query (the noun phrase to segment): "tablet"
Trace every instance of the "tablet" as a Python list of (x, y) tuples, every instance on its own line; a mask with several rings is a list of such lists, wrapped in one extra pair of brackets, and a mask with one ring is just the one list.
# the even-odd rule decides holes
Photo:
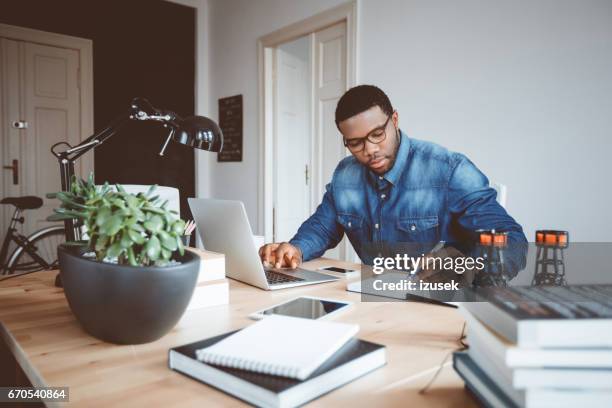
[(351, 302), (305, 296), (302, 296), (254, 313), (248, 317), (258, 320), (270, 315), (275, 314), (310, 319), (326, 319), (334, 315), (347, 308), (352, 304)]

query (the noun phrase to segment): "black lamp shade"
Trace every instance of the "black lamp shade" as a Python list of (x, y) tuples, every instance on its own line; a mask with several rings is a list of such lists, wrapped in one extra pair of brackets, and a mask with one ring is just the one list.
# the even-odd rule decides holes
[(197, 116), (193, 116), (180, 120), (173, 136), (173, 140), (177, 142), (191, 147), (213, 152), (221, 152), (223, 145), (223, 135), (221, 130), (217, 123), (207, 117)]

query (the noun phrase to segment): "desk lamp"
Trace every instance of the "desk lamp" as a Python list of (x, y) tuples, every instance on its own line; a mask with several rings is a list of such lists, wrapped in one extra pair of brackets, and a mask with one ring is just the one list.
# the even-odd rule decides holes
[[(165, 128), (169, 129), (169, 133), (158, 155), (163, 156), (169, 142), (172, 138), (176, 142), (192, 147), (212, 152), (220, 152), (223, 146), (223, 136), (220, 127), (211, 119), (200, 116), (194, 116), (182, 118), (173, 112), (154, 108), (145, 98), (134, 98), (129, 110), (109, 124), (106, 128), (84, 140), (76, 146), (72, 146), (65, 142), (56, 143), (51, 148), (51, 152), (59, 160), (61, 177), (61, 191), (68, 191), (74, 171), (74, 164), (77, 159), (88, 151), (93, 149), (115, 134), (121, 126), (131, 120), (160, 122)], [(64, 221), (67, 242), (81, 239), (79, 226), (75, 225), (74, 219)], [(58, 151), (60, 146), (68, 147), (62, 151)]]

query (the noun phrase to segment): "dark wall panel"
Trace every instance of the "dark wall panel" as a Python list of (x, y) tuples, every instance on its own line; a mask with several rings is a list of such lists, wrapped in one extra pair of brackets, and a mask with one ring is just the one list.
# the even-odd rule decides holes
[[(113, 119), (127, 110), (131, 99), (136, 96), (147, 97), (154, 106), (174, 111), (182, 116), (194, 115), (195, 55), (195, 9), (159, 0), (1, 0), (0, 5), (0, 22), (8, 24), (86, 38), (93, 40), (94, 60), (94, 122), (96, 131), (101, 130)], [(131, 184), (158, 184), (178, 187), (181, 192), (181, 212), (184, 218), (189, 216), (186, 197), (195, 196), (194, 157), (192, 149), (171, 143), (164, 157), (157, 156), (166, 136), (164, 129), (154, 123), (130, 122), (103, 145), (94, 150), (96, 181)]]

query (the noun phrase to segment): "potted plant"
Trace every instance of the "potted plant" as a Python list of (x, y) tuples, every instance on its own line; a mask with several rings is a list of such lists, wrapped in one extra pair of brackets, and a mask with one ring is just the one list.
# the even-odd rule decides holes
[(118, 184), (114, 190), (108, 183), (103, 186), (96, 186), (91, 174), (87, 182), (73, 178), (70, 191), (54, 193), (47, 196), (60, 199), (61, 205), (48, 220), (79, 219), (86, 228), (88, 240), (63, 244), (58, 249), (61, 281), (71, 310), (87, 332), (105, 341), (124, 344), (138, 344), (156, 340), (172, 329), (184, 312), (195, 288), (199, 269), (199, 257), (190, 251), (185, 251), (181, 239), (185, 225), (174, 212), (167, 209), (167, 202), (161, 203), (154, 195), (155, 185), (147, 193), (129, 194)]

